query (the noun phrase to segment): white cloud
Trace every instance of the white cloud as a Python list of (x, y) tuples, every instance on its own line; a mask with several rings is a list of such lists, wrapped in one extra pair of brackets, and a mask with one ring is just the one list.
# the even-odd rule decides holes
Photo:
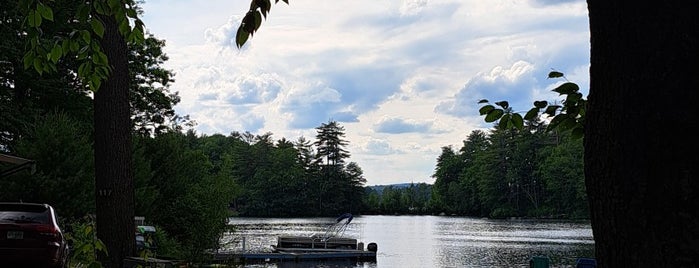
[(420, 133), (427, 133), (431, 132), (432, 128), (432, 122), (419, 122), (415, 120), (407, 120), (399, 118), (393, 118), (383, 117), (380, 121), (376, 123), (374, 127), (375, 131), (379, 133), (398, 134), (415, 132)]
[(418, 14), (427, 6), (428, 2), (427, 0), (404, 0), (400, 8), (400, 15), (403, 16), (412, 16)]
[(570, 80), (580, 84), (585, 92), (588, 84), (589, 38), (586, 3), (581, 0), (538, 0), (488, 1), (467, 0), (337, 1), (295, 0), (288, 4), (276, 4), (258, 32), (240, 51), (233, 42), (240, 19), (247, 10), (248, 1), (213, 0), (204, 2), (191, 0), (148, 0), (144, 5), (146, 27), (158, 37), (167, 40), (165, 51), (171, 59), (165, 66), (174, 70), (176, 75), (172, 90), (180, 92), (183, 101), (175, 108), (181, 114), (188, 114), (199, 123), (197, 132), (228, 134), (233, 131), (272, 132), (276, 138), (315, 137), (315, 127), (329, 120), (338, 120), (345, 128), (353, 160), (361, 166), (370, 184), (413, 181), (430, 181), (441, 146), (460, 146), (471, 130), (488, 127), (478, 115), (478, 100), (484, 98), (494, 101), (509, 100), (514, 109), (527, 110), (533, 100), (557, 98), (549, 91), (560, 81), (545, 79), (551, 68), (564, 72)]

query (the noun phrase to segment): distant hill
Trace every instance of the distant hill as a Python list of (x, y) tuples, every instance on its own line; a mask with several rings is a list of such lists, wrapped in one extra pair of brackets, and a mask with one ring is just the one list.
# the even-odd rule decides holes
[(412, 184), (416, 185), (420, 183), (401, 183), (397, 184), (381, 185), (368, 186), (366, 187), (374, 190), (378, 193), (381, 194), (386, 187), (392, 187), (396, 189), (407, 188)]

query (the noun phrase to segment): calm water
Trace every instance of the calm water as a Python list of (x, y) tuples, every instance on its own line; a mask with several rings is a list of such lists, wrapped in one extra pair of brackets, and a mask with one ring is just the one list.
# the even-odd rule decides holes
[[(529, 267), (529, 259), (533, 256), (547, 255), (551, 260), (551, 267), (573, 267), (577, 257), (594, 257), (594, 242), (589, 222), (514, 220), (493, 220), (462, 217), (428, 216), (361, 216), (354, 219), (343, 236), (360, 239), (365, 245), (373, 241), (378, 244), (377, 262), (361, 263), (329, 263), (297, 264), (293, 263), (246, 265), (245, 268), (258, 267), (364, 267), (368, 268), (431, 267)], [(241, 251), (243, 237), (246, 242), (246, 250), (254, 252), (271, 252), (271, 245), (276, 244), (276, 237), (280, 235), (298, 235), (309, 236), (316, 233), (322, 234), (334, 218), (232, 218), (230, 222), (237, 230), (234, 234), (223, 238), (227, 243), (225, 250)]]

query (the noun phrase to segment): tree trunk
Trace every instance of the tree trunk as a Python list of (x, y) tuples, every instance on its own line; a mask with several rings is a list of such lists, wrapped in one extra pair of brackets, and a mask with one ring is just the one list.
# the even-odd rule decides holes
[(122, 267), (124, 257), (132, 256), (135, 244), (134, 209), (134, 191), (131, 146), (131, 129), (129, 107), (129, 84), (127, 55), (128, 51), (126, 42), (118, 31), (115, 19), (110, 16), (99, 16), (105, 26), (104, 35), (100, 43), (101, 47), (106, 54), (111, 68), (110, 76), (96, 93), (94, 99), (95, 157), (96, 214), (97, 234), (107, 247), (108, 255), (99, 257), (106, 267)]
[(590, 91), (585, 130), (585, 172), (597, 258), (600, 267), (695, 267), (699, 262), (699, 185), (697, 140), (690, 128), (697, 123), (695, 107), (699, 88), (699, 73), (696, 65), (699, 58), (699, 9), (694, 5), (680, 4), (674, 1), (637, 2), (633, 1), (588, 0), (591, 37)]

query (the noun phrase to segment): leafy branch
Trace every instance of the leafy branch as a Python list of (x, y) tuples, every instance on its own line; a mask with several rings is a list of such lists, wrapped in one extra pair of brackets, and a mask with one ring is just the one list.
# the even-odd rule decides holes
[(550, 104), (546, 101), (535, 101), (532, 108), (523, 116), (516, 112), (514, 112), (507, 101), (501, 101), (494, 103), (496, 105), (489, 104), (488, 99), (482, 99), (477, 103), (485, 105), (479, 109), (480, 115), (485, 115), (485, 121), (489, 123), (498, 121), (498, 127), (508, 129), (510, 128), (523, 129), (524, 124), (524, 120), (531, 121), (536, 120), (540, 114), (544, 114), (551, 119), (546, 131), (557, 130), (564, 132), (570, 132), (572, 138), (582, 138), (584, 133), (584, 121), (587, 101), (579, 91), (580, 90), (578, 85), (567, 80), (562, 72), (553, 71), (548, 74), (548, 78), (561, 78), (567, 81), (552, 90), (562, 96), (567, 96), (561, 105), (555, 104)]
[[(237, 31), (236, 38), (236, 44), (238, 48), (241, 48), (254, 33), (258, 30), (261, 25), (264, 17), (265, 20), (267, 15), (271, 9), (271, 0), (251, 0), (250, 8), (242, 20), (242, 22)], [(289, 4), (288, 0), (281, 0), (288, 5)], [(275, 0), (275, 4), (279, 2), (279, 0)]]
[(54, 12), (48, 3), (55, 0), (21, 0), (20, 3), (26, 15), (23, 23), (29, 40), (29, 47), (23, 58), (24, 69), (32, 68), (40, 74), (57, 71), (57, 64), (63, 57), (74, 56), (80, 63), (77, 74), (91, 90), (96, 91), (103, 81), (107, 79), (111, 70), (109, 66), (106, 54), (102, 51), (99, 40), (104, 37), (105, 29), (103, 18), (110, 16), (115, 19), (120, 33), (128, 42), (137, 43), (144, 43), (144, 23), (138, 16), (138, 12), (134, 2), (129, 0), (99, 0), (82, 2), (77, 6), (75, 14), (69, 14), (69, 20), (78, 24), (70, 33), (47, 36), (42, 28), (44, 21), (54, 21)]

